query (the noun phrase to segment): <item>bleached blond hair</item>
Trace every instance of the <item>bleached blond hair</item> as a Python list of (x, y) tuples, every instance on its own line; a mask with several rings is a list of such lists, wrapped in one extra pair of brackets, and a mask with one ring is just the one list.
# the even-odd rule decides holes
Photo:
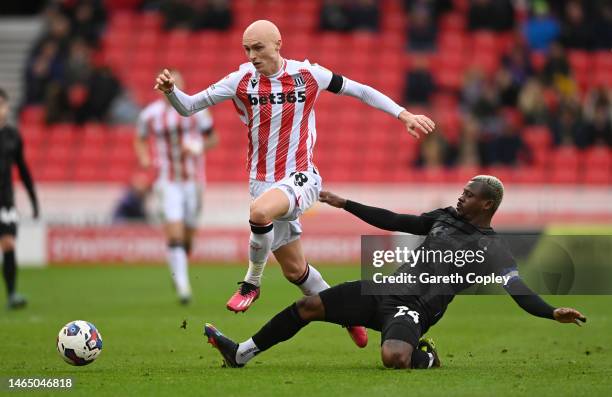
[(493, 213), (497, 210), (502, 201), (504, 193), (504, 188), (503, 184), (500, 179), (494, 176), (490, 175), (477, 175), (471, 179), (471, 181), (481, 183), (484, 187), (483, 192), (487, 198), (493, 200)]

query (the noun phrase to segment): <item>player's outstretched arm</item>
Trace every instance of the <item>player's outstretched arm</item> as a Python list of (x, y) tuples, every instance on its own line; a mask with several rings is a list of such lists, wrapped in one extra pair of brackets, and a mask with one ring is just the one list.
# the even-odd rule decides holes
[(199, 111), (208, 108), (225, 100), (234, 97), (236, 90), (236, 74), (230, 74), (224, 79), (210, 86), (206, 89), (194, 95), (189, 95), (183, 92), (176, 86), (172, 74), (165, 68), (157, 77), (154, 89), (158, 90), (163, 93), (177, 112), (183, 116), (190, 116)]
[(343, 79), (342, 83), (335, 84), (342, 87), (339, 92), (344, 95), (352, 96), (373, 107), (390, 114), (402, 121), (410, 134), (417, 139), (419, 138), (418, 130), (425, 134), (433, 132), (435, 128), (435, 124), (431, 119), (424, 115), (414, 115), (396, 103), (389, 97), (377, 90), (371, 87), (351, 80), (345, 77), (335, 77), (339, 75), (335, 75), (330, 86), (334, 83), (334, 79)]
[(392, 231), (399, 231), (413, 234), (422, 235), (427, 234), (431, 228), (433, 223), (433, 219), (429, 217), (400, 214), (384, 209), (365, 205), (345, 199), (335, 194), (328, 191), (322, 191), (319, 196), (319, 200), (337, 208), (342, 208), (356, 216), (365, 222), (380, 229)]
[(586, 317), (576, 310), (572, 308), (554, 308), (547, 303), (538, 295), (534, 292), (519, 278), (518, 278), (505, 287), (506, 290), (523, 310), (535, 316), (545, 318), (553, 319), (562, 323), (574, 323), (580, 326), (579, 321), (586, 322)]

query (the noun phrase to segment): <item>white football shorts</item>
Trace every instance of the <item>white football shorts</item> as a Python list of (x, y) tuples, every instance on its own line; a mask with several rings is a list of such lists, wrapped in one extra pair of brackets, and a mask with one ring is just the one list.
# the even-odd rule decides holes
[(318, 201), (319, 194), (322, 189), (322, 179), (317, 173), (303, 171), (294, 173), (277, 182), (267, 182), (254, 180), (250, 180), (250, 194), (253, 201), (265, 192), (271, 189), (277, 188), (284, 192), (289, 200), (289, 209), (285, 215), (273, 222), (274, 228), (274, 238), (271, 249), (273, 251), (299, 238), (302, 232), (301, 225), (299, 221), (300, 216)]

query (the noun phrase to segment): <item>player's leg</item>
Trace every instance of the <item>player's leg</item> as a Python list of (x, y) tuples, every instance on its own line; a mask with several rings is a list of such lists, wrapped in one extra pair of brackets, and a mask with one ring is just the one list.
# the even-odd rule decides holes
[(165, 182), (159, 186), (161, 193), (161, 202), (164, 218), (164, 229), (167, 245), (167, 261), (175, 287), (181, 303), (188, 303), (191, 297), (191, 289), (189, 284), (187, 263), (187, 255), (185, 247), (185, 233), (184, 216), (185, 212), (184, 203), (184, 195), (179, 185), (175, 183)]
[(381, 358), (384, 366), (388, 368), (401, 369), (409, 368), (424, 369), (441, 366), (433, 341), (425, 340), (420, 340), (422, 323), (423, 319), (416, 305), (411, 302), (406, 303), (402, 300), (389, 297), (385, 299), (381, 310), (384, 316), (382, 328)]
[(205, 327), (205, 334), (209, 337), (209, 342), (219, 350), (229, 366), (242, 366), (259, 353), (266, 350), (275, 345), (291, 338), (311, 321), (325, 321), (347, 326), (360, 324), (364, 324), (376, 329), (380, 329), (380, 322), (376, 314), (378, 306), (377, 297), (361, 294), (361, 281), (355, 281), (341, 284), (323, 291), (319, 294), (305, 297), (285, 309), (276, 315), (255, 334), (244, 342), (238, 344), (223, 335), (215, 328), (207, 323)]
[(6, 229), (0, 236), (0, 248), (3, 253), (3, 277), (6, 288), (8, 300), (7, 307), (10, 309), (20, 308), (26, 305), (27, 302), (24, 297), (20, 295), (16, 292), (17, 272), (17, 267), (15, 251), (15, 238), (16, 224), (11, 227), (12, 234), (11, 232), (5, 233)]
[(265, 192), (251, 203), (249, 220), (251, 231), (249, 246), (249, 268), (246, 276), (244, 280), (256, 286), (260, 286), (262, 273), (268, 258), (274, 238), (274, 228), (273, 221), (287, 212), (289, 208), (289, 201), (286, 195), (280, 189), (274, 188)]
[[(275, 231), (273, 220), (285, 214), (290, 206), (287, 195), (278, 188), (273, 188), (264, 192), (251, 203), (249, 220), (251, 231), (249, 242), (249, 264), (247, 273), (239, 288), (229, 300), (225, 306), (230, 310), (236, 312), (245, 312), (259, 296), (260, 292), (261, 278), (271, 249)], [(251, 192), (255, 196), (257, 192)]]
[[(276, 258), (279, 262), (284, 275), (288, 280), (300, 288), (304, 295), (308, 296), (317, 294), (320, 292), (329, 288), (329, 284), (325, 281), (319, 271), (313, 266), (306, 261), (301, 244), (301, 240), (298, 238), (273, 251)], [(362, 348), (366, 346), (368, 341), (367, 330), (361, 326), (348, 326), (347, 330), (352, 339), (357, 346)], [(283, 222), (288, 230), (292, 230), (292, 222)], [(285, 240), (289, 241), (293, 238), (289, 231)]]
[(300, 288), (304, 295), (308, 296), (316, 294), (328, 288), (329, 284), (325, 281), (319, 272), (310, 264), (306, 260), (303, 251), (301, 241), (299, 238), (280, 247), (273, 251), (274, 255), (281, 267), (282, 272), (286, 279)]

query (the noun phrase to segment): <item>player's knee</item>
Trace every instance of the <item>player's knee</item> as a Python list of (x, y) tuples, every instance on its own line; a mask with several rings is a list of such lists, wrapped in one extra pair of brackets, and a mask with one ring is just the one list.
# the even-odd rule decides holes
[(264, 225), (269, 223), (273, 221), (272, 220), (267, 213), (263, 207), (256, 202), (252, 202), (250, 206), (249, 222), (257, 224)]
[(296, 304), (300, 318), (306, 321), (322, 320), (324, 316), (324, 307), (319, 295), (313, 295), (304, 297), (295, 303)]
[(5, 237), (1, 239), (0, 240), (0, 249), (4, 252), (10, 251), (14, 251), (15, 249), (15, 239), (11, 237)]
[(411, 358), (409, 352), (404, 349), (400, 349), (393, 347), (388, 347), (383, 345), (381, 353), (383, 364), (386, 368), (403, 369), (410, 368), (410, 364)]
[(304, 274), (305, 273), (303, 264), (298, 263), (290, 264), (284, 263), (282, 267), (282, 271), (284, 276), (289, 282), (294, 283), (298, 283)]

